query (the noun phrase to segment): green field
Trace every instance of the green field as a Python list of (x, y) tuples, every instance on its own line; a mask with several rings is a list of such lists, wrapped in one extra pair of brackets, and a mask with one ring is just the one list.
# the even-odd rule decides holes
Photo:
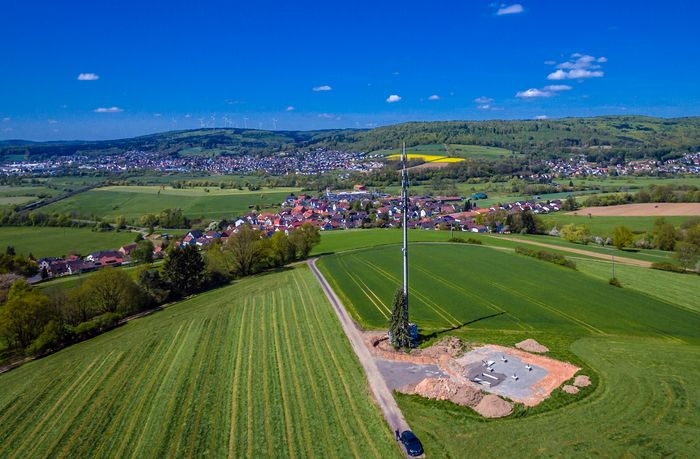
[[(423, 335), (433, 340), (447, 333), (469, 341), (511, 344), (532, 337), (550, 347), (553, 355), (591, 368), (599, 383), (594, 393), (575, 403), (576, 397), (557, 389), (542, 409), (521, 410), (509, 418), (488, 422), (472, 411), (452, 404), (396, 394), (406, 418), (432, 457), (464, 457), (465, 449), (482, 451), (487, 442), (489, 456), (589, 457), (652, 456), (696, 457), (700, 447), (697, 431), (700, 426), (700, 314), (696, 304), (699, 276), (657, 272), (643, 268), (623, 266), (619, 272), (625, 289), (608, 286), (609, 264), (605, 262), (578, 260), (580, 272), (487, 247), (446, 244), (414, 244), (410, 249), (410, 318), (418, 323)], [(400, 284), (400, 251), (398, 245), (346, 252), (322, 258), (318, 264), (357, 321), (367, 328), (385, 328), (393, 290)]]
[(98, 337), (23, 366), (0, 377), (0, 457), (370, 457), (401, 457), (391, 432), (370, 398), (365, 377), (331, 308), (311, 272), (305, 267), (242, 280), (234, 285), (202, 294)]
[(27, 256), (31, 253), (38, 258), (50, 256), (60, 256), (72, 253), (86, 254), (98, 250), (116, 249), (125, 244), (133, 242), (137, 235), (132, 232), (95, 232), (88, 228), (52, 227), (0, 227), (0, 247), (3, 251), (6, 246), (13, 246), (18, 254)]
[[(651, 232), (653, 228), (653, 223), (659, 217), (647, 216), (626, 216), (622, 217), (610, 216), (596, 216), (590, 217), (587, 215), (570, 215), (563, 213), (552, 213), (550, 214), (542, 215), (542, 219), (548, 223), (556, 224), (561, 227), (566, 224), (572, 223), (587, 226), (593, 235), (604, 236), (612, 235), (614, 228), (618, 226), (626, 226), (634, 232)], [(666, 221), (677, 226), (693, 217), (687, 216), (673, 216), (669, 217), (663, 217)]]
[(159, 214), (163, 209), (180, 208), (190, 218), (214, 219), (223, 218), (233, 218), (248, 212), (256, 205), (277, 209), (290, 192), (299, 193), (299, 188), (284, 188), (264, 189), (253, 192), (245, 190), (210, 188), (201, 188), (175, 189), (167, 187), (158, 194), (159, 186), (113, 186), (94, 189), (60, 201), (43, 208), (44, 212), (75, 212), (84, 217), (94, 216), (111, 219), (121, 215), (128, 219), (136, 219), (145, 214)]

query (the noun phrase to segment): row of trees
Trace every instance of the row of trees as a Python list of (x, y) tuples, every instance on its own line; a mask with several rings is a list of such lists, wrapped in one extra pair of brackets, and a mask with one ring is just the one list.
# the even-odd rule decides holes
[[(307, 257), (312, 249), (320, 240), (319, 228), (306, 223), (290, 233), (277, 232), (271, 237), (267, 237), (245, 224), (223, 244), (215, 242), (203, 255), (194, 244), (179, 248), (169, 247), (162, 266), (156, 267), (146, 264), (132, 271), (109, 267), (90, 274), (78, 287), (67, 291), (56, 289), (46, 293), (30, 286), (15, 272), (21, 272), (23, 268), (13, 265), (13, 271), (0, 275), (0, 335), (15, 353), (41, 354), (93, 336), (115, 326), (125, 316), (226, 283), (235, 278), (251, 275)], [(139, 247), (148, 250), (149, 241), (139, 241)], [(3, 255), (1, 259), (14, 259), (12, 255)]]
[(640, 189), (636, 194), (628, 193), (620, 193), (597, 195), (591, 196), (584, 201), (584, 205), (588, 207), (599, 206), (619, 205), (633, 203), (654, 203), (677, 202), (700, 202), (700, 188), (695, 186), (683, 185), (654, 185)]

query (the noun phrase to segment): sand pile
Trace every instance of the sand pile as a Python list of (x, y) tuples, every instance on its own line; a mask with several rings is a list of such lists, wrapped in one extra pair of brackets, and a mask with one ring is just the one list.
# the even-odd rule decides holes
[(509, 402), (493, 394), (488, 394), (478, 403), (474, 409), (480, 414), (485, 417), (501, 417), (506, 416), (512, 413), (512, 404)]
[(414, 386), (409, 385), (401, 389), (403, 393), (419, 395), (426, 398), (438, 400), (448, 400), (458, 405), (474, 407), (480, 402), (483, 396), (479, 389), (471, 386), (457, 383), (447, 378), (426, 378)]
[(575, 381), (574, 379), (573, 385), (579, 387), (585, 387), (590, 386), (591, 382), (589, 377), (585, 375), (578, 375), (580, 376), (576, 376)]
[(549, 351), (547, 347), (539, 343), (533, 339), (527, 339), (514, 345), (518, 348), (530, 352), (541, 353), (545, 353)]
[(572, 385), (564, 385), (562, 388), (563, 391), (568, 393), (571, 394), (577, 394), (579, 391), (580, 390), (576, 387)]
[(438, 359), (444, 355), (451, 357), (455, 357), (461, 354), (464, 350), (464, 346), (460, 339), (452, 336), (448, 336), (429, 347), (429, 348), (418, 350), (421, 355), (431, 357)]

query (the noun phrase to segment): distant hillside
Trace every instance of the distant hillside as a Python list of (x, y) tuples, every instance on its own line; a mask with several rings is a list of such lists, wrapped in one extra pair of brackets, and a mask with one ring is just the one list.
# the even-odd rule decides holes
[(605, 116), (589, 118), (569, 118), (553, 120), (522, 120), (414, 122), (376, 128), (371, 130), (273, 131), (246, 129), (203, 129), (167, 132), (126, 139), (103, 141), (31, 142), (13, 141), (0, 142), (0, 156), (29, 154), (32, 158), (44, 158), (56, 155), (86, 154), (91, 155), (118, 153), (131, 149), (163, 152), (182, 155), (199, 154), (264, 154), (282, 150), (320, 148), (338, 148), (368, 152), (397, 147), (404, 140), (408, 146), (445, 143), (449, 144), (480, 145), (499, 147), (525, 154), (542, 157), (564, 155), (579, 152), (595, 157), (667, 157), (700, 150), (700, 117), (668, 119), (633, 116)]

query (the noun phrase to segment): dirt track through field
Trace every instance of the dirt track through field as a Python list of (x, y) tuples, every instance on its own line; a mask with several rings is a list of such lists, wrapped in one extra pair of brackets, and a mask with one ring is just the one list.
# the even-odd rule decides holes
[(321, 286), (338, 317), (342, 327), (366, 374), (371, 391), (384, 416), (392, 431), (396, 429), (402, 431), (410, 429), (392, 394), (379, 370), (375, 361), (364, 343), (363, 337), (339, 299), (333, 291), (327, 281), (317, 268), (315, 264), (317, 258), (306, 261)]
[(700, 203), (639, 203), (620, 205), (582, 208), (574, 212), (570, 212), (566, 215), (617, 216), (615, 217), (634, 216), (700, 216)]
[[(566, 252), (573, 253), (610, 261), (611, 257), (610, 255), (579, 249), (555, 245), (532, 241), (527, 241), (516, 238), (500, 236), (489, 236), (494, 238), (521, 243), (528, 245), (533, 245)], [(640, 260), (624, 257), (615, 256), (615, 262), (627, 265), (650, 268), (652, 263), (648, 261)]]

